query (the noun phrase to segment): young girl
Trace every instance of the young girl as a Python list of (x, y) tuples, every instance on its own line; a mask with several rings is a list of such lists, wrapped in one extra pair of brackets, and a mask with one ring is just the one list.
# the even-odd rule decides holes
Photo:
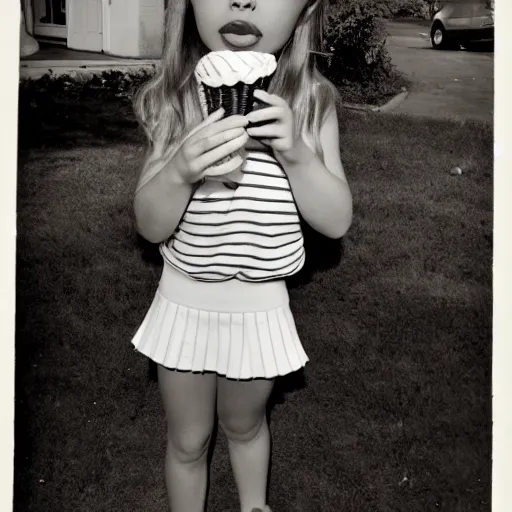
[[(335, 88), (315, 69), (314, 52), (320, 49), (324, 0), (171, 0), (166, 17), (166, 42), (161, 68), (138, 95), (137, 110), (150, 142), (150, 151), (135, 194), (134, 207), (138, 232), (150, 242), (159, 243), (165, 266), (156, 296), (133, 341), (135, 348), (156, 362), (167, 422), (166, 481), (171, 512), (199, 512), (204, 510), (207, 481), (207, 452), (216, 414), (227, 439), (242, 512), (269, 510), (265, 502), (270, 451), (270, 435), (264, 411), (276, 377), (299, 370), (308, 360), (296, 332), (284, 279), (302, 269), (305, 255), (299, 214), (313, 228), (329, 238), (342, 238), (351, 223), (352, 199), (340, 160), (338, 127), (335, 105)], [(279, 62), (268, 92), (256, 91), (255, 96), (265, 107), (244, 116), (224, 116), (222, 109), (203, 120), (193, 71), (199, 59), (209, 51), (248, 50), (274, 54)], [(209, 177), (227, 174), (244, 164), (237, 188), (229, 187)], [(245, 147), (246, 161), (237, 156), (219, 165), (215, 164)]]

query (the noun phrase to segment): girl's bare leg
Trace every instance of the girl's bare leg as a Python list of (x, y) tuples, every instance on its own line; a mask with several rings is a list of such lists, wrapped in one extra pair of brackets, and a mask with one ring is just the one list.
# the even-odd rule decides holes
[(216, 374), (194, 374), (190, 372), (179, 372), (170, 370), (158, 366), (158, 378), (167, 420), (167, 447), (165, 467), (165, 474), (171, 512), (204, 512), (207, 483), (207, 454), (215, 417)]
[(219, 424), (227, 437), (231, 462), (239, 494), (242, 512), (251, 512), (254, 507), (263, 509), (266, 503), (266, 494), (271, 442), (269, 429), (266, 419), (266, 406), (274, 384), (274, 380), (233, 381), (222, 377), (218, 377), (218, 383), (217, 408), (219, 420)]

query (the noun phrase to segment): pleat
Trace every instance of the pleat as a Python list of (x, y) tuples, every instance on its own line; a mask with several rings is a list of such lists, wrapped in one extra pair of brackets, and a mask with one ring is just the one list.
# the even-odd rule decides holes
[(167, 354), (165, 366), (169, 368), (178, 368), (178, 365), (184, 337), (186, 331), (189, 309), (186, 307), (178, 305), (177, 308), (175, 319), (171, 332), (169, 334), (168, 342), (169, 348)]
[(177, 367), (184, 370), (191, 370), (194, 357), (197, 334), (199, 317), (199, 311), (196, 309), (189, 309), (187, 319), (185, 331), (182, 342), (179, 358), (177, 363)]
[(244, 332), (244, 337), (246, 348), (247, 360), (247, 364), (249, 367), (249, 374), (252, 375), (265, 376), (265, 368), (263, 360), (263, 355), (260, 344), (258, 334), (256, 318), (256, 313), (245, 313)]
[(203, 371), (206, 365), (209, 336), (210, 313), (203, 311), (199, 311), (198, 326), (197, 331), (195, 351), (192, 366), (192, 371), (198, 372)]
[(291, 372), (291, 366), (287, 356), (287, 352), (285, 347), (278, 316), (276, 310), (267, 312), (269, 328), (271, 342), (278, 374), (282, 375)]
[(274, 375), (278, 375), (278, 370), (270, 331), (269, 327), (268, 314), (267, 312), (258, 312), (256, 315), (256, 328), (257, 338), (261, 349), (264, 368), (264, 376), (267, 377)]
[(159, 308), (162, 303), (162, 297), (157, 293), (154, 298), (150, 307), (141, 325), (132, 341), (135, 348), (146, 355), (146, 345), (150, 342), (155, 331), (155, 323), (154, 321), (158, 313)]
[(210, 371), (216, 371), (219, 347), (219, 314), (212, 311), (209, 315), (209, 324), (208, 335), (207, 348), (205, 362), (205, 370)]
[(299, 368), (304, 362), (304, 352), (298, 338), (290, 328), (290, 327), (284, 308), (278, 308), (276, 311), (281, 335), (284, 349), (286, 353), (290, 368)]
[(248, 342), (247, 333), (246, 334), (247, 329), (246, 325), (247, 323), (249, 314), (243, 314), (243, 321), (241, 337), (240, 341), (241, 347), (241, 357), (239, 375), (239, 379), (246, 379), (252, 377), (251, 371), (250, 346)]
[(228, 373), (229, 364), (231, 348), (231, 314), (227, 313), (219, 313), (218, 326), (218, 348), (217, 369), (216, 371), (222, 375), (227, 375)]
[(178, 308), (176, 304), (161, 300), (162, 304), (160, 307), (162, 314), (158, 316), (163, 316), (160, 326), (155, 325), (156, 330), (153, 336), (152, 348), (150, 357), (156, 361), (163, 361), (165, 362), (169, 348), (169, 338), (173, 328)]
[(228, 365), (226, 374), (235, 378), (239, 379), (240, 377), (242, 366), (242, 362), (244, 339), (244, 313), (238, 313), (236, 314), (231, 314), (230, 325), (231, 332), (230, 333), (230, 345)]
[(149, 357), (154, 359), (156, 350), (158, 345), (159, 334), (162, 332), (162, 326), (165, 320), (168, 304), (169, 303), (165, 301), (159, 300), (159, 302), (156, 313), (155, 317), (152, 321), (153, 323), (151, 335), (148, 341), (150, 347), (149, 350)]
[(287, 327), (289, 331), (296, 350), (299, 357), (302, 365), (309, 361), (305, 351), (299, 337), (296, 327), (295, 321), (292, 313), (289, 307), (283, 309), (284, 316), (287, 322)]

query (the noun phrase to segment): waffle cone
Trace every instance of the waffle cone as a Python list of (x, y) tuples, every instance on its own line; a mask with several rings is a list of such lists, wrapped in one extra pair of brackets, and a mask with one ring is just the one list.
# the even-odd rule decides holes
[(206, 117), (222, 107), (225, 111), (225, 116), (238, 115), (244, 116), (252, 111), (254, 100), (254, 92), (256, 89), (267, 90), (270, 82), (270, 77), (264, 77), (251, 84), (247, 84), (243, 82), (239, 82), (233, 86), (227, 86), (213, 87), (200, 83), (199, 88), (202, 108), (204, 117)]
[[(245, 116), (253, 110), (254, 100), (254, 91), (258, 89), (266, 91), (269, 87), (271, 76), (267, 76), (257, 80), (252, 84), (247, 84), (243, 82), (239, 82), (232, 86), (211, 87), (202, 83), (198, 83), (200, 100), (202, 111), (205, 118), (222, 107), (225, 112), (225, 117), (236, 115)], [(221, 181), (233, 181), (237, 182), (241, 177), (241, 170), (237, 170), (226, 175), (212, 178)], [(245, 152), (241, 150), (218, 162), (217, 165), (221, 164), (229, 160), (238, 154), (245, 160)]]

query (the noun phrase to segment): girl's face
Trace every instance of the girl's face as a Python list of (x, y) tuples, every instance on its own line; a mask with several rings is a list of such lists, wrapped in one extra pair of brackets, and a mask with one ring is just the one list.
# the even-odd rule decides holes
[(307, 4), (309, 0), (191, 0), (198, 31), (203, 42), (210, 51), (228, 50), (239, 51), (245, 51), (249, 50), (270, 53), (275, 53), (282, 49), (294, 31), (299, 16)]

